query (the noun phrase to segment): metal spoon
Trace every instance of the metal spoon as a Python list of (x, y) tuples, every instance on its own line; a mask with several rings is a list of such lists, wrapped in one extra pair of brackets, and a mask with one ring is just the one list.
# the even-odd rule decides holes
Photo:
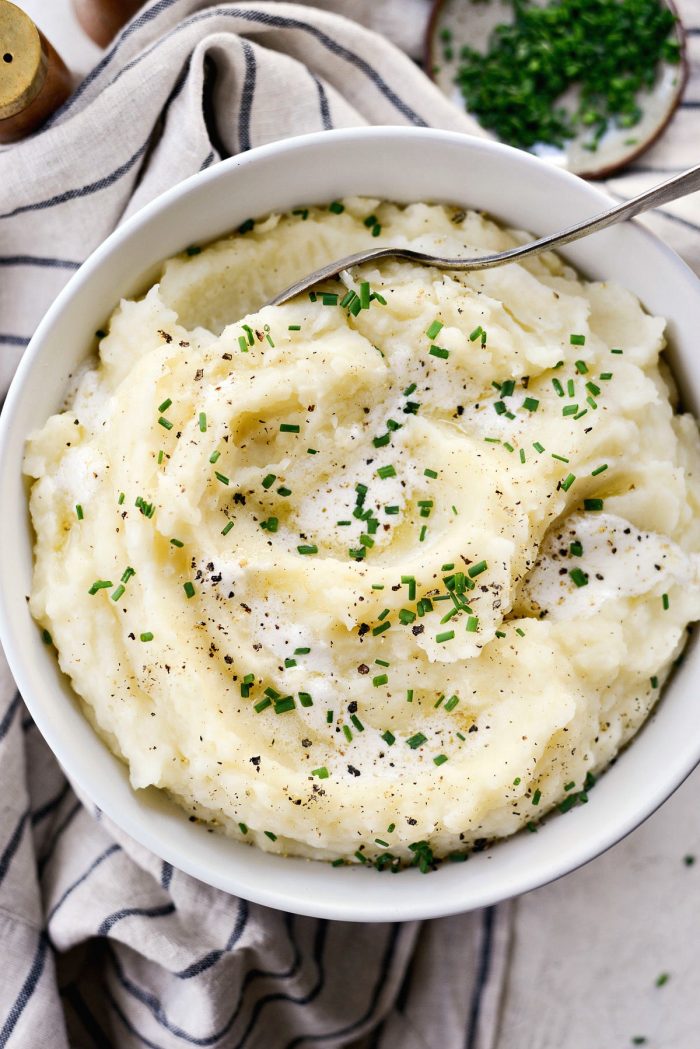
[(472, 258), (446, 258), (411, 248), (386, 246), (368, 249), (345, 257), (330, 263), (309, 274), (269, 300), (268, 305), (278, 305), (313, 286), (320, 281), (332, 278), (342, 271), (362, 263), (390, 257), (402, 258), (447, 270), (475, 271), (494, 267), (540, 254), (563, 246), (649, 210), (687, 195), (700, 189), (700, 165), (696, 165), (664, 182), (608, 210), (565, 229), (500, 253)]

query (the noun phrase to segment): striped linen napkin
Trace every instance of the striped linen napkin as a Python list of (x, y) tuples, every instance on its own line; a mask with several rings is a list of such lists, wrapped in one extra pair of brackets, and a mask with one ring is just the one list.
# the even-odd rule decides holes
[[(693, 866), (681, 854), (700, 839), (700, 820), (689, 785), (645, 827), (608, 855), (553, 886), (481, 912), (424, 923), (357, 925), (295, 917), (248, 903), (207, 887), (157, 859), (79, 802), (34, 726), (3, 663), (0, 669), (0, 940), (4, 965), (0, 981), (0, 1049), (211, 1046), (220, 1049), (293, 1049), (304, 1046), (397, 1049), (614, 1049), (646, 1035), (651, 1048), (695, 1049), (700, 1021), (700, 998), (695, 987), (700, 951), (686, 931), (692, 921)], [(70, 275), (116, 225), (166, 188), (227, 156), (288, 135), (366, 124), (417, 124), (480, 133), (470, 120), (447, 103), (405, 55), (418, 56), (428, 0), (335, 0), (306, 4), (152, 0), (129, 25), (55, 118), (32, 139), (0, 151), (0, 388), (3, 392), (38, 320)], [(700, 90), (700, 1), (678, 4), (689, 26), (692, 75), (683, 107), (664, 137), (632, 170), (610, 181), (610, 192), (625, 198), (698, 159)], [(700, 205), (697, 196), (672, 205), (648, 221), (700, 271)], [(651, 921), (663, 893), (674, 900), (663, 921)], [(654, 988), (654, 977), (664, 968), (672, 972), (668, 987)]]

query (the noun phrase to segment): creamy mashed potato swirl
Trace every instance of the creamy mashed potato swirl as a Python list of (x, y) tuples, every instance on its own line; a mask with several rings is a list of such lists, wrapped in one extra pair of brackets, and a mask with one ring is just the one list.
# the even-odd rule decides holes
[(168, 261), (159, 282), (139, 301), (122, 301), (99, 344), (99, 361), (79, 377), (67, 408), (30, 439), (26, 457), (37, 542), (31, 612), (53, 638), (60, 662), (98, 732), (128, 765), (134, 788), (163, 787), (196, 817), (268, 850), (321, 858), (422, 863), (516, 831), (554, 806), (581, 804), (594, 777), (643, 724), (699, 610), (698, 432), (693, 418), (673, 413), (673, 383), (659, 359), (665, 327), (620, 286), (584, 282), (553, 255), (476, 274), (445, 273), (396, 259), (366, 266), (280, 307), (258, 308), (272, 294), (323, 262), (381, 242), (437, 248), (442, 255), (502, 250), (523, 239), (475, 213), (421, 203), (406, 207), (352, 198), (341, 207), (301, 209)]

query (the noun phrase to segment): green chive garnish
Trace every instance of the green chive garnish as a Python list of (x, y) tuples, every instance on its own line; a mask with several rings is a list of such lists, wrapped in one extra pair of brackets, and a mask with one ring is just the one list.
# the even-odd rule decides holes
[(125, 587), (123, 584), (119, 584), (115, 589), (111, 595), (111, 600), (115, 602), (119, 600), (125, 591)]
[(449, 352), (447, 349), (440, 347), (436, 345), (431, 345), (429, 350), (429, 354), (441, 359), (449, 359)]
[(280, 432), (289, 433), (300, 433), (300, 427), (298, 424), (294, 424), (282, 423), (280, 426)]
[(171, 406), (172, 402), (171, 398), (167, 398), (166, 400), (161, 403), (158, 407), (158, 412), (163, 413)]
[(439, 333), (443, 326), (443, 323), (438, 320), (434, 320), (429, 327), (425, 333), (429, 339), (434, 339)]
[(158, 423), (167, 430), (171, 430), (173, 427), (173, 423), (163, 416), (159, 416)]
[(341, 214), (345, 209), (344, 205), (338, 201), (333, 201), (328, 208), (329, 211), (335, 214)]
[(113, 584), (112, 581), (106, 580), (96, 580), (91, 586), (88, 591), (89, 594), (94, 596), (98, 591), (102, 589), (111, 588)]
[(299, 699), (301, 707), (307, 708), (313, 706), (313, 702), (312, 698), (310, 694), (306, 692), (299, 692)]
[(378, 468), (376, 472), (379, 477), (383, 479), (396, 476), (396, 470), (392, 464)]
[(188, 581), (183, 584), (183, 588), (188, 599), (192, 598), (195, 593), (195, 587), (191, 581)]
[(388, 730), (382, 734), (381, 737), (389, 746), (393, 745), (395, 742), (395, 736)]
[(220, 533), (225, 536), (232, 529), (234, 525), (234, 521), (230, 520), (224, 527)]
[(324, 766), (317, 769), (311, 771), (311, 775), (323, 779), (329, 778), (329, 773), (326, 767)]
[(436, 766), (440, 766), (448, 761), (447, 755), (442, 754), (433, 758), (433, 761)]
[(603, 499), (597, 498), (588, 498), (584, 500), (584, 510), (589, 511), (602, 511), (604, 507), (604, 503)]
[(76, 504), (75, 509), (76, 515), (78, 520), (83, 520), (84, 518), (83, 508), (82, 508), (81, 504)]
[(454, 638), (455, 634), (454, 630), (451, 630), (440, 633), (436, 635), (435, 639), (437, 643), (443, 643), (450, 640)]
[(299, 554), (304, 555), (312, 555), (318, 553), (318, 547), (313, 544), (308, 545), (301, 545), (297, 546), (297, 550)]
[(407, 745), (412, 749), (416, 749), (423, 745), (427, 740), (426, 736), (419, 732), (414, 735), (406, 740)]
[(149, 642), (153, 640), (154, 636), (152, 632), (144, 632), (140, 634), (140, 638), (141, 642)]
[(577, 567), (569, 570), (569, 574), (572, 580), (577, 587), (582, 587), (588, 584), (589, 578), (587, 574), (581, 569)]
[(662, 606), (664, 610), (668, 610), (670, 606), (669, 597), (667, 593), (662, 594)]
[(570, 344), (580, 346), (585, 345), (586, 339), (585, 335), (579, 334), (570, 334)]

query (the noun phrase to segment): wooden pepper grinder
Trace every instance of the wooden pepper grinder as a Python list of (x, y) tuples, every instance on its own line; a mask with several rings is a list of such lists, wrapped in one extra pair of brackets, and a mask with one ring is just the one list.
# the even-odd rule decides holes
[(9, 0), (0, 0), (0, 143), (14, 142), (28, 135), (40, 125), (66, 100), (72, 89), (71, 75), (60, 57), (29, 17)]
[(118, 32), (143, 4), (145, 0), (73, 0), (73, 4), (77, 18), (87, 35), (97, 44), (101, 47), (106, 47)]

